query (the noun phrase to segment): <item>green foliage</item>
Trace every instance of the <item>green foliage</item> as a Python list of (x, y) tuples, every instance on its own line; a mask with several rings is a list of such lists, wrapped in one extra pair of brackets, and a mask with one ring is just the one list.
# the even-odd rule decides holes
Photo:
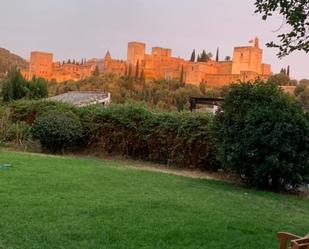
[(263, 21), (267, 19), (275, 14), (279, 13), (284, 19), (286, 23), (289, 27), (285, 32), (278, 35), (279, 43), (271, 42), (267, 44), (270, 47), (276, 47), (279, 51), (277, 56), (281, 57), (285, 56), (295, 51), (300, 50), (307, 52), (309, 52), (309, 38), (308, 33), (309, 23), (308, 16), (309, 0), (255, 0), (256, 12), (262, 14)]
[(179, 80), (159, 80), (145, 79), (143, 70), (139, 78), (135, 78), (132, 71), (130, 76), (120, 77), (113, 75), (103, 75), (99, 77), (91, 77), (78, 82), (67, 82), (60, 84), (52, 82), (49, 83), (49, 91), (50, 95), (60, 94), (69, 91), (79, 90), (82, 91), (96, 91), (111, 92), (112, 103), (121, 104), (133, 101), (146, 103), (149, 108), (158, 109), (166, 111), (177, 111), (179, 108), (179, 102), (177, 102), (180, 94), (186, 96), (186, 99), (183, 104), (184, 110), (189, 110), (189, 106), (188, 101), (191, 96), (207, 96), (211, 94), (209, 90), (203, 93), (198, 85), (185, 84), (185, 82), (181, 82), (181, 73)]
[(27, 82), (26, 87), (27, 87), (26, 96), (27, 99), (39, 99), (48, 97), (48, 84), (46, 80), (42, 78), (34, 78), (29, 82)]
[(134, 105), (116, 105), (108, 108), (97, 108), (91, 107), (79, 109), (79, 115), (84, 127), (84, 140), (88, 141), (90, 147), (101, 149), (106, 152), (126, 155), (135, 158), (139, 158), (168, 164), (172, 164), (181, 167), (186, 167), (208, 169), (216, 169), (218, 165), (215, 159), (214, 152), (209, 130), (209, 125), (212, 117), (206, 114), (152, 112), (143, 107)]
[(294, 91), (295, 96), (296, 96), (298, 101), (303, 105), (308, 106), (309, 104), (309, 91), (308, 82), (305, 80), (301, 80), (299, 84), (296, 87)]
[(195, 50), (195, 48), (192, 52), (190, 60), (191, 62), (195, 62), (195, 56), (196, 58)]
[[(96, 65), (94, 72), (93, 71), (93, 76), (98, 77), (100, 73), (99, 71), (99, 67), (97, 66)], [(75, 64), (75, 63), (74, 62), (74, 64)]]
[(10, 71), (10, 69), (14, 67), (23, 68), (27, 68), (28, 66), (28, 62), (22, 58), (14, 54), (10, 53), (11, 52), (5, 49), (1, 48), (0, 49), (0, 79), (5, 77), (4, 76)]
[(249, 185), (267, 189), (278, 190), (288, 187), (294, 187), (303, 182), (305, 178), (309, 173), (309, 120), (299, 105), (294, 102), (289, 96), (283, 93), (277, 85), (268, 83), (258, 82), (254, 83), (244, 83), (232, 86), (225, 97), (225, 101), (222, 105), (222, 111), (216, 116), (213, 127), (219, 154), (222, 162), (225, 168), (237, 173)]
[(47, 82), (41, 78), (34, 78), (30, 81), (26, 81), (21, 74), (19, 70), (15, 67), (10, 70), (7, 78), (4, 82), (2, 86), (2, 94), (4, 102), (9, 102), (17, 100), (24, 98), (33, 99), (37, 99), (44, 98), (48, 96)]
[(5, 102), (9, 102), (11, 101), (20, 99), (25, 97), (27, 92), (26, 83), (25, 79), (22, 76), (19, 70), (16, 67), (11, 69), (8, 74), (8, 79), (4, 81), (3, 87), (2, 90), (3, 101)]
[(216, 53), (216, 61), (219, 62), (219, 48), (218, 46)]
[(77, 116), (72, 113), (66, 112), (67, 113), (59, 112), (48, 112), (42, 116), (38, 117), (35, 121), (31, 129), (31, 132), (34, 138), (39, 140), (43, 148), (48, 150), (54, 152), (62, 151), (72, 146), (76, 146), (80, 140), (82, 136), (82, 127), (80, 122)]
[(278, 74), (271, 75), (268, 80), (268, 83), (272, 83), (276, 84), (280, 86), (293, 86), (297, 85), (297, 81), (293, 80), (290, 79), (286, 72), (286, 70), (280, 70), (282, 71)]

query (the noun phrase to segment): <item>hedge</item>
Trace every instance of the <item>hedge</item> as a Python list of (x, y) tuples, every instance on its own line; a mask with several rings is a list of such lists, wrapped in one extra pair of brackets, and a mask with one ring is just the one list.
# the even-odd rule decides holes
[[(54, 102), (44, 101), (17, 101), (8, 106), (11, 114), (11, 121), (16, 122), (24, 121), (31, 126), (37, 118), (48, 112), (53, 111), (65, 113), (73, 113), (79, 117), (83, 129), (82, 134), (82, 143), (75, 144), (75, 149), (89, 151), (95, 150), (97, 152), (119, 154), (137, 159), (149, 160), (175, 166), (182, 168), (197, 168), (201, 169), (214, 170), (218, 169), (218, 162), (215, 157), (213, 141), (209, 128), (212, 121), (212, 115), (203, 113), (156, 112), (139, 105), (132, 104), (122, 105), (112, 105), (106, 109), (101, 106), (93, 106), (81, 108), (76, 108), (69, 105)], [(49, 149), (53, 151), (54, 147)]]

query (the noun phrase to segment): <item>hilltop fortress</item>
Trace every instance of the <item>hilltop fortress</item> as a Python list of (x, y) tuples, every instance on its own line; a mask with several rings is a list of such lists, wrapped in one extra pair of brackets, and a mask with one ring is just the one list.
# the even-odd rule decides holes
[(55, 80), (59, 82), (70, 80), (80, 80), (92, 75), (96, 67), (100, 68), (100, 74), (114, 74), (120, 76), (133, 76), (157, 79), (178, 80), (182, 79), (185, 83), (199, 85), (202, 81), (209, 87), (221, 87), (234, 82), (254, 80), (258, 78), (267, 79), (271, 74), (271, 66), (267, 64), (262, 63), (262, 56), (263, 52), (259, 45), (259, 39), (255, 38), (252, 45), (239, 47), (234, 48), (232, 60), (226, 61), (221, 61), (209, 60), (206, 62), (194, 62), (172, 56), (172, 50), (167, 48), (153, 47), (150, 54), (146, 54), (146, 44), (138, 42), (129, 42), (127, 52), (127, 60), (121, 60), (113, 59), (109, 51), (107, 52), (103, 60), (93, 60), (80, 63), (65, 63), (53, 62), (53, 55), (49, 53), (35, 52), (31, 53), (29, 70), (24, 70), (23, 74), (26, 78), (37, 77), (42, 77), (48, 80)]

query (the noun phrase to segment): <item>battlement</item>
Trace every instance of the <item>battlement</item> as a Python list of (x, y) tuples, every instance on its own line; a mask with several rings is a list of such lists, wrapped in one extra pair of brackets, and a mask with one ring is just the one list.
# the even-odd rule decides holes
[(170, 58), (172, 55), (172, 50), (167, 48), (157, 47), (153, 47), (152, 49), (152, 53), (150, 53), (154, 56), (161, 57), (166, 57)]

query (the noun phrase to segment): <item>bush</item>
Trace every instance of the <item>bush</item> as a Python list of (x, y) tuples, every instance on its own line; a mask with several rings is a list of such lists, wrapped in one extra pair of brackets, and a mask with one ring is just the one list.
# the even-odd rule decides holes
[(286, 94), (281, 91), (277, 85), (269, 83), (257, 82), (255, 83), (247, 83), (232, 85), (222, 105), (222, 112), (218, 113), (215, 118), (213, 128), (216, 140), (219, 155), (224, 167), (237, 173), (249, 185), (267, 189), (278, 190), (289, 187), (294, 187), (302, 183), (309, 171), (309, 119), (298, 104)]
[(32, 127), (31, 132), (34, 138), (39, 140), (43, 148), (48, 150), (52, 152), (62, 151), (67, 148), (76, 145), (81, 138), (82, 134), (82, 127), (80, 122), (77, 116), (72, 113), (50, 112), (46, 114), (37, 118), (34, 123)]

